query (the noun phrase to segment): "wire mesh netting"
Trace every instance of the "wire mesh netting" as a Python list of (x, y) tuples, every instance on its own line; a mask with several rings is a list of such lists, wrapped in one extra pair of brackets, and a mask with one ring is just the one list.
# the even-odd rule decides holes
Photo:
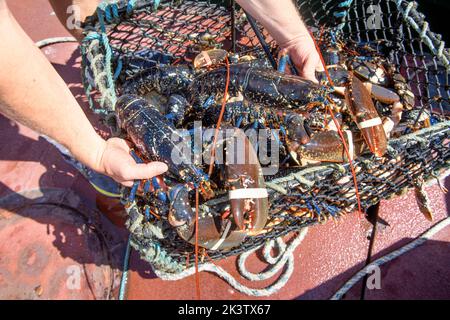
[[(354, 161), (362, 207), (366, 208), (380, 201), (404, 192), (407, 188), (418, 187), (422, 182), (438, 175), (440, 171), (448, 167), (449, 158), (448, 139), (449, 135), (448, 122), (450, 107), (450, 89), (448, 85), (449, 54), (439, 36), (431, 32), (425, 18), (417, 11), (415, 2), (396, 0), (350, 0), (346, 1), (326, 0), (307, 0), (296, 2), (306, 24), (318, 32), (325, 29), (338, 33), (345, 42), (369, 47), (380, 55), (404, 77), (414, 95), (414, 112), (409, 113), (414, 127), (427, 114), (430, 127), (413, 132), (405, 130), (406, 135), (390, 140), (386, 155), (382, 159), (367, 155)], [(132, 6), (125, 0), (103, 8), (85, 24), (86, 38), (82, 45), (85, 88), (94, 109), (106, 114), (112, 110), (121, 86), (132, 76), (140, 71), (158, 64), (171, 64), (188, 63), (203, 50), (213, 47), (220, 48), (242, 55), (250, 55), (264, 59), (277, 51), (276, 44), (260, 25), (253, 26), (244, 12), (230, 2), (194, 1), (135, 1)], [(239, 247), (226, 251), (206, 250), (210, 258), (217, 259), (241, 253), (262, 244), (267, 240), (282, 236), (306, 226), (353, 211), (357, 203), (354, 186), (348, 164), (319, 164), (311, 166), (282, 168), (277, 174), (267, 178), (270, 203), (270, 216), (264, 232), (246, 239)], [(145, 222), (143, 212), (136, 206), (130, 206), (128, 226), (133, 235), (132, 242), (144, 258), (160, 269), (176, 272), (193, 262), (193, 246), (180, 238), (175, 231), (165, 229), (163, 236), (155, 237), (154, 226)], [(202, 205), (211, 213), (223, 203), (228, 201), (227, 197), (211, 199)]]

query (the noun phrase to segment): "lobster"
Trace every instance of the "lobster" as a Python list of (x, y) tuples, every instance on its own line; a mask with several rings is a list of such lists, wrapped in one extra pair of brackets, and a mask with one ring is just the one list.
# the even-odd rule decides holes
[[(248, 63), (237, 63), (229, 67), (230, 79), (230, 85), (229, 92), (232, 96), (242, 92), (244, 98), (254, 103), (269, 106), (273, 105), (279, 107), (290, 108), (305, 111), (309, 103), (322, 95), (324, 91), (322, 87), (309, 80), (275, 71), (270, 69), (255, 67)], [(203, 105), (204, 101), (213, 95), (223, 93), (226, 85), (226, 78), (227, 68), (221, 67), (206, 72), (195, 77), (189, 87), (191, 102), (198, 105)]]
[[(212, 250), (220, 249), (225, 250), (237, 246), (249, 235), (256, 234), (264, 228), (268, 218), (268, 195), (265, 185), (261, 167), (258, 161), (256, 153), (253, 147), (243, 131), (236, 128), (220, 129), (222, 137), (214, 147), (218, 149), (224, 149), (225, 167), (224, 185), (228, 191), (229, 205), (223, 210), (221, 218), (208, 215), (201, 217), (199, 227), (199, 245)], [(180, 237), (194, 245), (194, 225), (190, 224), (183, 227), (178, 230)], [(234, 224), (225, 218), (231, 214)], [(211, 144), (209, 148), (204, 151), (209, 154)]]
[[(167, 179), (170, 184), (167, 193), (167, 198), (170, 204), (167, 220), (177, 231), (180, 236), (187, 241), (192, 242), (193, 231), (195, 227), (195, 215), (190, 203), (189, 192), (196, 187), (200, 189), (204, 198), (208, 199), (214, 196), (209, 177), (189, 159), (185, 155), (184, 151), (189, 149), (182, 136), (168, 119), (161, 114), (156, 107), (151, 105), (144, 99), (134, 95), (122, 95), (116, 103), (116, 114), (119, 127), (126, 132), (127, 137), (132, 141), (140, 155), (147, 160), (156, 160), (165, 162), (168, 166), (168, 171), (173, 179)], [(267, 190), (264, 197), (254, 192), (264, 190), (264, 180), (256, 156), (249, 142), (239, 131), (231, 137), (231, 141), (244, 138), (244, 152), (250, 156), (244, 163), (228, 163), (227, 168), (227, 185), (230, 190), (230, 213), (233, 217), (236, 228), (231, 228), (229, 220), (223, 219), (217, 228), (216, 217), (209, 215), (200, 216), (198, 223), (199, 237), (199, 245), (211, 249), (228, 249), (241, 243), (250, 231), (260, 231), (264, 226), (268, 217)]]

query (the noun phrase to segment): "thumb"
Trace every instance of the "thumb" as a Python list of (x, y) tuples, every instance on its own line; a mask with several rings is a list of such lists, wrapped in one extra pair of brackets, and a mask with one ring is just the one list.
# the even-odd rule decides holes
[(127, 180), (138, 180), (149, 179), (153, 177), (157, 176), (167, 171), (169, 167), (165, 163), (161, 162), (149, 162), (151, 163), (131, 164), (127, 171), (127, 176), (124, 178)]
[(318, 81), (316, 78), (315, 73), (317, 65), (317, 63), (312, 59), (308, 59), (305, 64), (304, 64), (300, 70), (300, 76), (301, 76), (307, 79), (316, 83), (318, 83)]

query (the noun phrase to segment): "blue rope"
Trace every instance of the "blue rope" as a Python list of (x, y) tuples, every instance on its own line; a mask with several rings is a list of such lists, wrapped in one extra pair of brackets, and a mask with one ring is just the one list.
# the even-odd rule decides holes
[(96, 33), (90, 33), (81, 41), (85, 42), (89, 42), (95, 40), (99, 40), (100, 38), (100, 34)]
[[(111, 91), (112, 90), (114, 94), (115, 99), (115, 86), (111, 70), (112, 54), (112, 50), (109, 44), (109, 40), (107, 35), (106, 33), (102, 33), (101, 35), (102, 43), (105, 48), (105, 70), (107, 77), (107, 82)], [(101, 99), (104, 100), (105, 96)], [(111, 102), (115, 103), (115, 100)]]
[(341, 12), (334, 12), (333, 15), (338, 18), (346, 17), (347, 13), (348, 12), (343, 11)]
[[(89, 42), (95, 40), (99, 40), (101, 36), (97, 33), (90, 33), (83, 39), (82, 44), (83, 44), (80, 48), (82, 55), (82, 60), (84, 72), (87, 72), (88, 64), (87, 57), (86, 59), (87, 54), (86, 47), (87, 47)], [(82, 77), (83, 80), (83, 84), (84, 90), (88, 99), (88, 102), (90, 107), (95, 113), (100, 114), (107, 114), (108, 112), (107, 110), (101, 109), (97, 109), (95, 106), (94, 101), (91, 94), (93, 88), (89, 82), (85, 81), (85, 76)]]
[(160, 0), (154, 0), (153, 10), (154, 8), (155, 12), (158, 8), (160, 4)]
[(343, 8), (349, 8), (353, 1), (354, 0), (346, 0), (348, 1), (344, 1), (339, 4), (338, 7)]
[(117, 80), (120, 75), (121, 71), (122, 71), (123, 65), (122, 59), (119, 58), (118, 61), (117, 66), (115, 72), (113, 76), (114, 80)]
[(129, 0), (127, 4), (127, 6), (126, 11), (128, 15), (131, 14), (134, 9), (136, 2), (136, 0)]
[(123, 263), (123, 270), (120, 283), (118, 299), (120, 300), (124, 300), (125, 298), (128, 281), (128, 274), (130, 258), (131, 248), (131, 244), (130, 246), (131, 240), (131, 233), (128, 238)]
[(99, 22), (101, 31), (104, 32), (106, 32), (106, 30), (104, 18), (104, 13), (105, 11), (101, 9), (101, 7), (102, 3), (98, 6), (97, 11), (97, 15)]
[(350, 8), (353, 2), (353, 0), (345, 0), (338, 4), (339, 9), (340, 8), (346, 9), (344, 11), (334, 12), (333, 14), (336, 18), (340, 18), (342, 20), (341, 21), (337, 26), (336, 28), (338, 32), (342, 30), (344, 28), (348, 14)]
[(115, 3), (111, 4), (111, 6), (114, 20), (115, 19), (119, 19), (119, 12), (118, 5)]

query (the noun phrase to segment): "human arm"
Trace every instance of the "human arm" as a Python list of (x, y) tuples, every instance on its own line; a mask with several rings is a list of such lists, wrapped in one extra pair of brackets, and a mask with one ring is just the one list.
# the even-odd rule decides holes
[(290, 57), (302, 76), (313, 81), (317, 81), (315, 77), (315, 71), (323, 70), (318, 52), (316, 51), (315, 45), (292, 0), (237, 0), (240, 6), (262, 24), (276, 41), (281, 48), (286, 49)]
[(0, 38), (2, 42), (0, 48), (0, 112), (9, 118), (17, 121), (40, 133), (45, 134), (63, 145), (81, 162), (98, 172), (109, 175), (117, 181), (129, 187), (135, 179), (146, 179), (162, 173), (167, 170), (167, 166), (159, 161), (146, 164), (136, 164), (129, 154), (129, 148), (125, 140), (113, 138), (106, 141), (97, 134), (65, 83), (38, 48), (34, 44), (21, 28), (12, 16), (7, 7), (5, 1), (0, 0)]

